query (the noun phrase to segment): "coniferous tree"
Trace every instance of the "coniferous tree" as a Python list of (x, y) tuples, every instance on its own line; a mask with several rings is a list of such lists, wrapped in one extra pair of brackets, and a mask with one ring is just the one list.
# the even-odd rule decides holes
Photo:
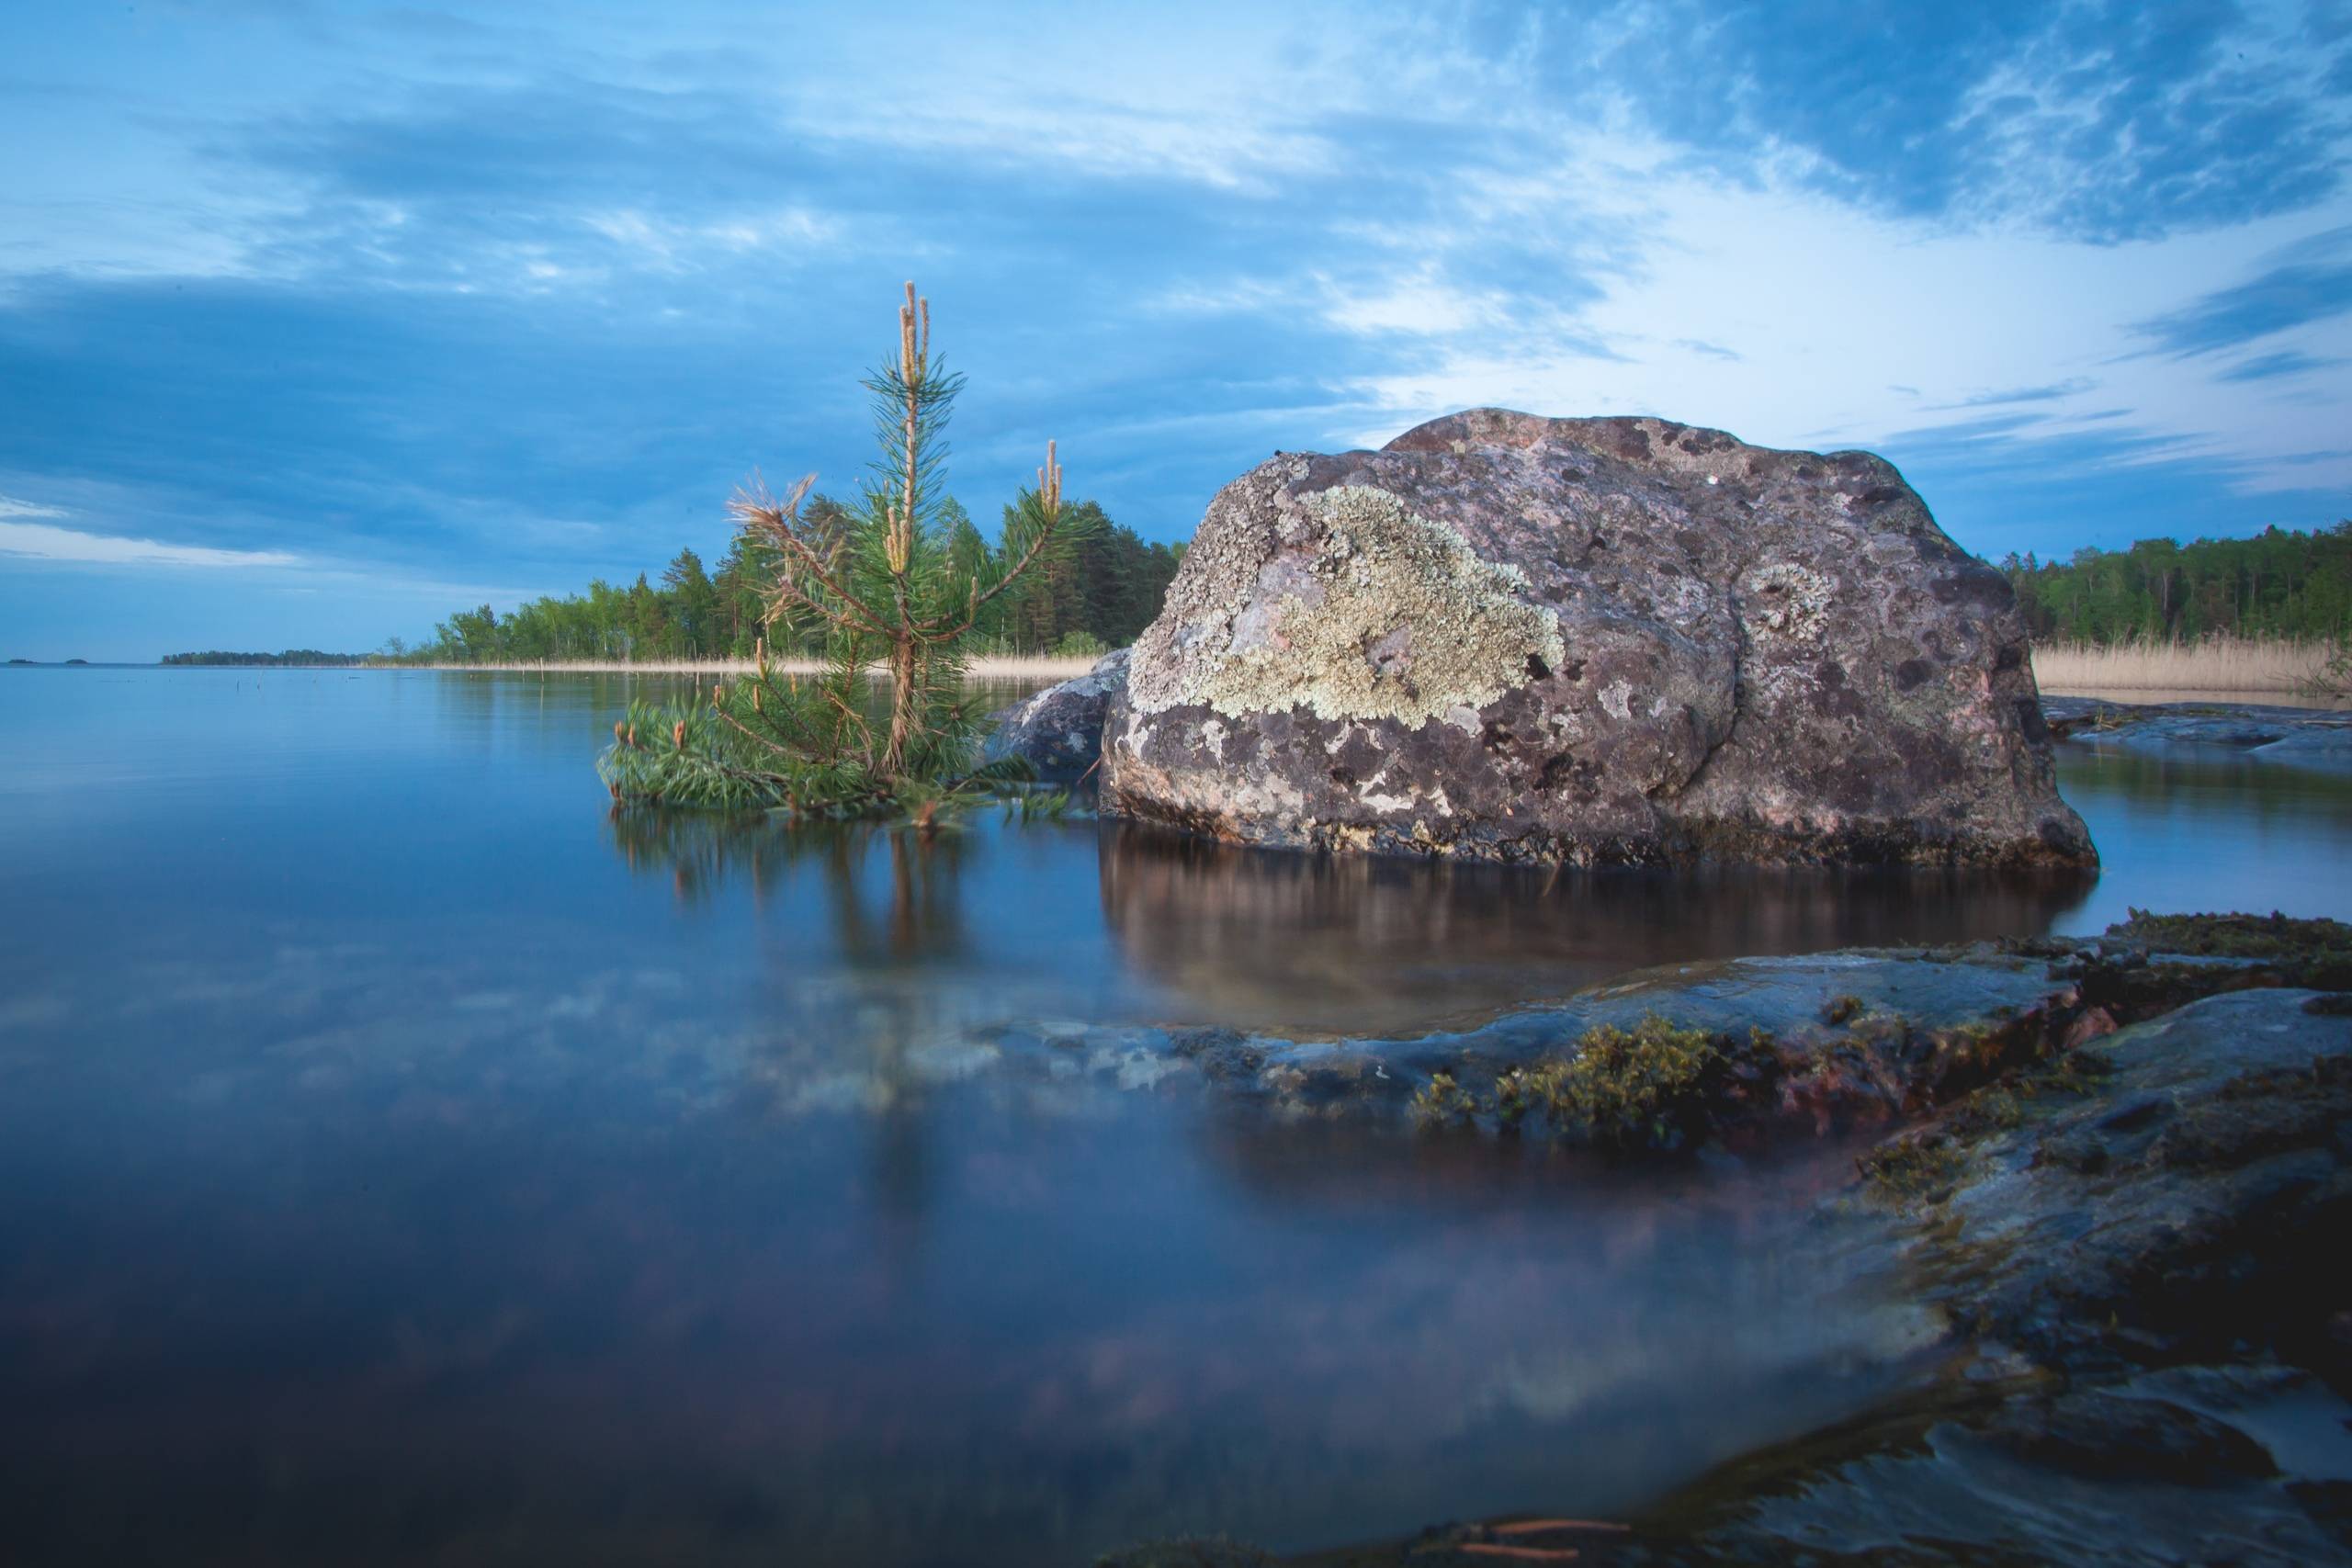
[(699, 558), (691, 548), (684, 548), (666, 570), (663, 577), (670, 634), (674, 645), (673, 650), (688, 658), (701, 658), (716, 651), (712, 639), (718, 615), (718, 596)]
[[(1016, 496), (997, 550), (974, 550), (944, 489), (944, 430), (963, 378), (944, 368), (931, 348), (929, 309), (909, 283), (899, 315), (899, 355), (869, 378), (880, 449), (858, 508), (820, 508), (809, 495), (813, 475), (776, 497), (756, 483), (729, 504), (743, 531), (770, 552), (765, 621), (800, 632), (823, 648), (826, 673), (809, 682), (775, 675), (763, 658), (756, 673), (680, 714), (634, 707), (599, 766), (616, 797), (693, 804), (778, 806), (799, 813), (855, 812), (899, 801), (925, 820), (944, 799), (985, 789), (1021, 771), (1017, 763), (975, 769), (979, 716), (963, 692), (966, 645), (989, 613), (1031, 576), (1058, 568), (1091, 521), (1062, 504), (1062, 473), (1051, 442), (1035, 487)], [(888, 673), (888, 705), (876, 727), (863, 711), (864, 671), (878, 662)]]

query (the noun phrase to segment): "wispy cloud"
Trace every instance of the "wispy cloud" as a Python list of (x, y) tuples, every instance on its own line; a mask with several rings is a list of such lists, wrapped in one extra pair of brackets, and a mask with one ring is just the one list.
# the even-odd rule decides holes
[[(0, 521), (0, 555), (50, 561), (141, 567), (214, 569), (232, 568), (284, 568), (300, 565), (299, 557), (279, 550), (247, 551), (163, 543), (150, 539), (93, 534), (47, 524)], [(0, 503), (0, 515), (59, 515), (53, 511)]]
[(1946, 411), (1985, 408), (2022, 403), (2055, 401), (2095, 389), (2098, 383), (2090, 378), (2078, 377), (2045, 385), (1977, 393), (1947, 403), (1931, 406), (1938, 411)]
[(2184, 356), (2208, 354), (2352, 312), (2352, 225), (2310, 236), (2265, 257), (2261, 272), (2245, 281), (2204, 295), (2183, 307), (2136, 323), (2132, 331), (2154, 341), (2158, 349)]
[(2217, 374), (2220, 380), (2230, 382), (2256, 382), (2301, 376), (2347, 364), (2342, 357), (2312, 355), (2300, 350), (2280, 350), (2250, 357)]

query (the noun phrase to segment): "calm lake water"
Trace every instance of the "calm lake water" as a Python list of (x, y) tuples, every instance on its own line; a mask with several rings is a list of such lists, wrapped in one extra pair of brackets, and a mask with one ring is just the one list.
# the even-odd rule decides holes
[(1639, 1177), (1559, 1156), (1276, 1127), (1163, 1084), (991, 1073), (991, 1038), (1111, 1022), (1386, 1035), (1474, 1021), (1639, 964), (1706, 955), (2100, 928), (2131, 905), (2342, 914), (2352, 878), (2352, 779), (2245, 761), (2064, 750), (2064, 785), (2107, 857), (2096, 883), (1860, 875), (1562, 876), (1248, 853), (1080, 821), (1011, 829), (989, 818), (932, 840), (873, 830), (795, 835), (612, 812), (590, 765), (631, 687), (619, 678), (84, 669), (0, 671), (0, 1538), (9, 1561), (1073, 1563), (1142, 1536), (1216, 1529), (1293, 1549), (1510, 1509), (1625, 1510), (1723, 1457), (1845, 1415), (1916, 1371), (1925, 1325), (1886, 1285), (1871, 1222), (1807, 1219), (1803, 1199), (1844, 1179), (1849, 1151)]

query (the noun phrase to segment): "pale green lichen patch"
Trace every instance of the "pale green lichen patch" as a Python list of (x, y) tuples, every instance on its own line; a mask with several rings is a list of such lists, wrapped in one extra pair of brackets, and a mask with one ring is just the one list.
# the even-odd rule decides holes
[(1742, 617), (1752, 635), (1762, 634), (1800, 641), (1817, 641), (1826, 630), (1837, 585), (1824, 574), (1789, 562), (1768, 564), (1751, 573), (1742, 587)]
[(1300, 504), (1319, 526), (1309, 549), (1271, 564), (1261, 576), (1261, 596), (1236, 617), (1233, 641), (1220, 658), (1199, 660), (1186, 671), (1180, 698), (1233, 716), (1305, 707), (1326, 720), (1389, 719), (1416, 726), (1459, 709), (1476, 710), (1529, 678), (1531, 656), (1554, 668), (1566, 658), (1557, 616), (1550, 608), (1523, 599), (1527, 580), (1514, 568), (1483, 560), (1454, 530), (1414, 514), (1395, 495), (1370, 486), (1343, 486), (1305, 496)]

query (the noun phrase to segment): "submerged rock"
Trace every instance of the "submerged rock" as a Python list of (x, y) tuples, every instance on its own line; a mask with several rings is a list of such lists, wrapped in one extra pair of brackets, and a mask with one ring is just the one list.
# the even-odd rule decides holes
[(2325, 1238), (2352, 1235), (2352, 1020), (2320, 993), (2270, 987), (2210, 997), (2117, 1033), (2074, 1054), (2098, 1077), (2097, 1091), (2011, 1099), (1995, 1118), (1971, 1117), (1969, 1101), (1909, 1142), (1940, 1139), (1951, 1148), (1951, 1184), (1921, 1244), (1935, 1263), (1965, 1262), (1958, 1277), (1967, 1318), (1982, 1331), (2074, 1370), (2186, 1360), (2258, 1343), (2318, 1364), (2352, 1384), (2352, 1362), (2331, 1335), (2331, 1319), (2352, 1305)]
[[(1633, 971), (1471, 1027), (1401, 1037), (1284, 1035), (1269, 1031), (1087, 1022), (989, 1024), (943, 1056), (960, 1077), (984, 1071), (1011, 1082), (1094, 1085), (1155, 1092), (1204, 1089), (1233, 1110), (1250, 1106), (1280, 1122), (1549, 1139), (1683, 1156), (1714, 1145), (1739, 1151), (1917, 1121), (1985, 1084), (2053, 1062), (2099, 1066), (2096, 1046), (2122, 1030), (2216, 995), (2317, 987), (2312, 1016), (2352, 1015), (2352, 994), (2325, 991), (2352, 980), (2352, 930), (2338, 922), (2246, 916), (2137, 916), (2099, 938), (2029, 940), (1704, 961)], [(1914, 1144), (1890, 1145), (1877, 1179), (1905, 1197), (1949, 1190), (1953, 1174), (1939, 1123), (1929, 1122)], [(2053, 1139), (2041, 1156), (2093, 1168), (2102, 1154)]]
[[(1488, 1560), (1526, 1543), (1624, 1564), (2239, 1562), (2283, 1565), (2346, 1561), (2352, 1547), (2352, 1304), (2339, 1255), (2352, 1229), (2352, 1011), (2346, 995), (2280, 983), (2329, 972), (2352, 932), (2335, 922), (2238, 917), (2137, 918), (2097, 942), (2033, 943), (2014, 953), (1865, 954), (1703, 967), (1680, 978), (1660, 970), (1621, 987), (1677, 1017), (1702, 1019), (1710, 1008), (1774, 1025), (1795, 1046), (1900, 1004), (1913, 1012), (1912, 1040), (2000, 1044), (1989, 1057), (1877, 1053), (1878, 1063), (1998, 1070), (1862, 1161), (1860, 1184), (1832, 1205), (1891, 1209), (1910, 1223), (1904, 1271), (1949, 1324), (1950, 1357), (1939, 1375), (1868, 1415), (1733, 1461), (1613, 1526), (1569, 1520), (1442, 1526), (1419, 1537), (1285, 1560), (1327, 1568)], [(2123, 1026), (2086, 1043), (2049, 1045), (2056, 1014), (2114, 1007)], [(1257, 1073), (1282, 1066), (1269, 1042), (1201, 1041)], [(1494, 1026), (1487, 1055), (1510, 1055), (1530, 1015)], [(1917, 1081), (1924, 1100), (1964, 1081), (1949, 1069)], [(1796, 1008), (1832, 991), (1810, 1032)]]
[(2112, 744), (2146, 751), (2178, 748), (2232, 751), (2263, 761), (2328, 770), (2352, 769), (2352, 715), (2337, 710), (2261, 705), (2188, 703), (2139, 705), (2074, 696), (2045, 698), (2046, 718), (2052, 734), (2064, 740), (2090, 744)]
[(2352, 1461), (2352, 1345), (2340, 1328), (2349, 1305), (2338, 1253), (2352, 1226), (2352, 1020), (2329, 993), (2267, 987), (2207, 997), (2064, 1057), (2066, 1068), (1980, 1090), (1892, 1145), (1918, 1157), (1865, 1164), (1875, 1172), (1933, 1164), (1939, 1176), (1928, 1192), (1877, 1191), (1917, 1212), (1910, 1264), (1975, 1359), (1917, 1416), (1859, 1428), (1843, 1450), (1802, 1455), (1778, 1474), (1754, 1467), (1738, 1495), (1669, 1500), (1657, 1517), (1700, 1508), (1669, 1561), (1729, 1563), (1846, 1549), (1866, 1560), (2062, 1562), (2219, 1562), (2288, 1564), (2345, 1561), (2340, 1481)]
[(1375, 453), (1280, 455), (1226, 487), (1212, 502), (1159, 619), (1142, 636), (1105, 724), (1102, 798), (1108, 811), (1259, 843), (1588, 863), (1720, 860), (2083, 864), (2096, 858), (2082, 821), (2058, 796), (2022, 622), (2003, 577), (1951, 543), (1891, 465), (1869, 454), (1778, 452), (1655, 419), (1555, 420), (1484, 409), (1420, 425)]
[(994, 715), (997, 723), (985, 750), (989, 759), (1013, 754), (1028, 760), (1046, 779), (1075, 777), (1091, 769), (1099, 759), (1105, 710), (1114, 694), (1124, 690), (1132, 649), (1122, 649), (1106, 655), (1086, 674), (1044, 689)]
[(2045, 1403), (2018, 1402), (1988, 1424), (1988, 1433), (2026, 1461), (2097, 1477), (2150, 1478), (2181, 1485), (2217, 1485), (2244, 1477), (2267, 1477), (2278, 1472), (2274, 1460), (2259, 1442), (2236, 1427), (2165, 1399), (2091, 1389), (2075, 1392)]

